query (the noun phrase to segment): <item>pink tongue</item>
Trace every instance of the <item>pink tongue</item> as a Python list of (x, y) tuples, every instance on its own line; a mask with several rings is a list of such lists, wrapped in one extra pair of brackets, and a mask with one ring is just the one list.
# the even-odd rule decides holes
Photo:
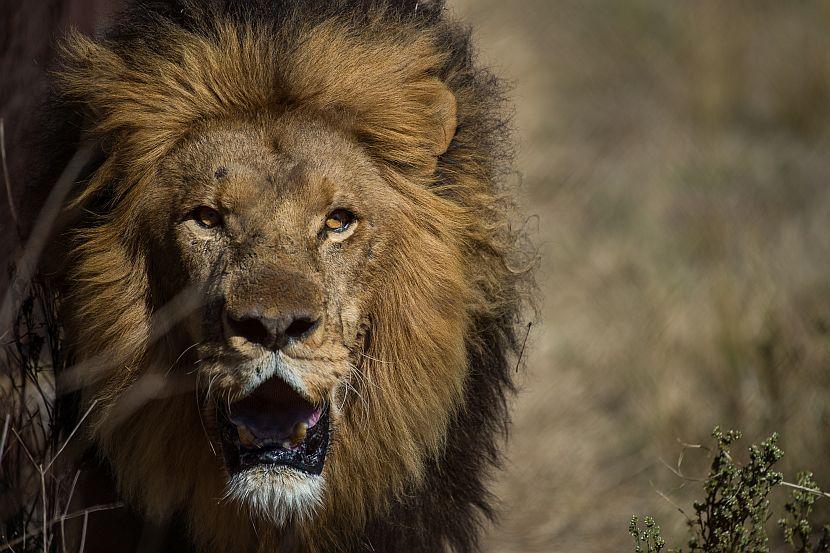
[(322, 411), (304, 399), (286, 383), (277, 377), (273, 377), (258, 387), (253, 393), (232, 405), (229, 413), (231, 422), (236, 425), (244, 425), (259, 439), (271, 439), (282, 440), (290, 437), (298, 423), (305, 421), (310, 429), (318, 422)]

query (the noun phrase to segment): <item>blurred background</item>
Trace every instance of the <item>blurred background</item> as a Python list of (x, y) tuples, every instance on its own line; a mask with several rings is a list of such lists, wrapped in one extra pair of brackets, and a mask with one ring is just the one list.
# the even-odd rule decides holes
[[(776, 431), (782, 435), (784, 477), (793, 482), (796, 470), (811, 469), (824, 489), (830, 487), (830, 146), (830, 3), (813, 1), (520, 0), (449, 0), (450, 8), (473, 27), (483, 61), (512, 82), (518, 152), (516, 177), (540, 254), (540, 321), (530, 332), (527, 369), (517, 398), (505, 472), (499, 475), (496, 490), (502, 502), (502, 521), (486, 538), (491, 552), (582, 551), (634, 551), (626, 530), (631, 514), (654, 514), (671, 544), (685, 545), (685, 520), (677, 506), (692, 514), (691, 498), (703, 498), (700, 484), (673, 475), (684, 442), (709, 444), (714, 424), (744, 430), (744, 439), (736, 452)], [(689, 476), (702, 477), (708, 471), (709, 452), (689, 449), (681, 469)], [(773, 519), (769, 525), (771, 539), (780, 535)]]
[[(830, 489), (830, 169), (830, 2), (763, 0), (448, 0), (449, 9), (473, 27), (482, 62), (512, 83), (518, 156), (514, 180), (542, 261), (538, 277), (540, 318), (531, 330), (504, 471), (497, 476), (495, 491), (501, 502), (501, 523), (487, 530), (487, 552), (634, 551), (627, 529), (631, 515), (654, 514), (671, 544), (685, 543), (685, 520), (678, 507), (691, 513), (691, 498), (701, 497), (700, 484), (674, 475), (684, 443), (707, 444), (714, 424), (744, 431), (744, 446), (780, 431), (785, 476), (792, 481), (797, 470), (812, 469), (819, 484)], [(42, 20), (72, 22), (90, 32), (116, 3), (105, 0), (71, 0), (10, 12), (0, 44), (14, 59), (46, 61), (31, 37), (43, 32)], [(0, 97), (5, 114), (21, 108), (42, 84), (38, 72), (1, 70), (16, 79), (17, 96)], [(680, 469), (691, 478), (706, 475), (709, 452), (689, 448)], [(6, 119), (6, 143), (15, 149), (16, 120)], [(13, 180), (21, 169), (9, 155)], [(770, 520), (770, 536), (780, 535)]]

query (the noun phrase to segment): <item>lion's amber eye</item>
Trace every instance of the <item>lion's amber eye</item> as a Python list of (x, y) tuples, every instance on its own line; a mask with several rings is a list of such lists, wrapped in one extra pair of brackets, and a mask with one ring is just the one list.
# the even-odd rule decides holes
[(221, 214), (216, 210), (207, 206), (198, 206), (193, 212), (193, 219), (201, 226), (208, 229), (213, 228), (221, 224), (222, 220)]
[(341, 233), (347, 230), (351, 226), (355, 219), (354, 214), (344, 209), (338, 209), (331, 212), (327, 217), (325, 222), (326, 228), (329, 232)]

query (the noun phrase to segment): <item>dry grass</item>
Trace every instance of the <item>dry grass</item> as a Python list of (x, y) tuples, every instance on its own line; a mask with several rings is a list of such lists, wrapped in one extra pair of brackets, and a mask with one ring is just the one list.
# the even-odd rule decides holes
[[(504, 505), (503, 523), (488, 536), (490, 551), (630, 551), (626, 527), (631, 513), (655, 513), (672, 542), (681, 543), (683, 517), (657, 491), (682, 505), (698, 490), (682, 483), (661, 462), (674, 463), (681, 448), (677, 441), (701, 442), (716, 423), (743, 429), (748, 441), (781, 431), (785, 474), (792, 479), (795, 468), (813, 469), (821, 486), (830, 488), (830, 433), (830, 186), (830, 157), (826, 155), (830, 90), (830, 9), (820, 2), (665, 2), (658, 0), (624, 2), (456, 0), (450, 4), (475, 27), (484, 58), (515, 81), (522, 184), (529, 211), (538, 215), (543, 269), (539, 277), (543, 298), (542, 322), (531, 334), (529, 369), (517, 404), (508, 468), (496, 487)], [(686, 472), (702, 474), (703, 455), (688, 454)]]
[[(73, 428), (64, 428), (56, 423), (65, 417), (60, 414), (56, 402), (54, 369), (66, 370), (68, 363), (62, 344), (62, 332), (55, 318), (57, 297), (35, 279), (24, 285), (20, 279), (26, 271), (12, 266), (17, 286), (5, 291), (3, 301), (13, 314), (11, 321), (2, 326), (7, 329), (0, 337), (0, 552), (84, 552), (89, 516), (100, 511), (122, 508), (122, 503), (103, 504), (73, 508), (77, 502), (76, 485), (81, 474), (74, 463), (61, 464), (61, 456), (71, 445), (82, 424), (96, 405), (94, 401)], [(74, 528), (68, 531), (69, 522)]]
[[(0, 546), (0, 552), (83, 551), (88, 516), (99, 511), (120, 508), (120, 504), (98, 505), (70, 511), (80, 470), (69, 469), (58, 462), (80, 428), (80, 423), (71, 429), (63, 429), (53, 424), (62, 417), (56, 412), (54, 368), (66, 366), (59, 326), (53, 317), (56, 298), (35, 281), (28, 286), (7, 292), (4, 299), (14, 305), (15, 316), (0, 340), (0, 428)], [(81, 518), (80, 536), (68, 537), (65, 523)], [(81, 416), (81, 422), (88, 416), (88, 411)]]
[[(15, 253), (7, 260), (8, 284), (0, 289), (0, 429), (0, 552), (84, 551), (88, 518), (93, 513), (122, 507), (121, 503), (87, 506), (74, 494), (81, 471), (72, 463), (61, 463), (61, 455), (69, 448), (81, 425), (95, 406), (95, 401), (72, 428), (65, 428), (61, 422), (67, 419), (56, 399), (56, 371), (74, 374), (80, 366), (72, 366), (64, 350), (62, 328), (56, 318), (59, 299), (55, 292), (42, 284), (36, 274), (36, 269), (63, 202), (80, 169), (88, 161), (89, 150), (81, 149), (73, 157), (50, 192), (25, 244), (21, 246), (9, 232), (2, 247)], [(0, 131), (0, 150), (5, 165), (5, 136)], [(11, 190), (8, 172), (3, 170), (4, 186)], [(67, 531), (67, 523), (80, 518), (73, 531)], [(71, 510), (80, 500), (81, 508)]]

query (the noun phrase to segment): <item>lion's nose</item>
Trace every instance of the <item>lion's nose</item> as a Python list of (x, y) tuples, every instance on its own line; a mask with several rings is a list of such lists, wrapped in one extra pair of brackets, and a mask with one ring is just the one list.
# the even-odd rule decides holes
[(312, 333), (319, 324), (320, 320), (312, 314), (307, 312), (302, 312), (276, 317), (266, 317), (254, 311), (238, 315), (226, 311), (226, 320), (232, 335), (239, 336), (250, 342), (272, 350), (278, 350), (285, 347), (292, 341), (301, 341)]

